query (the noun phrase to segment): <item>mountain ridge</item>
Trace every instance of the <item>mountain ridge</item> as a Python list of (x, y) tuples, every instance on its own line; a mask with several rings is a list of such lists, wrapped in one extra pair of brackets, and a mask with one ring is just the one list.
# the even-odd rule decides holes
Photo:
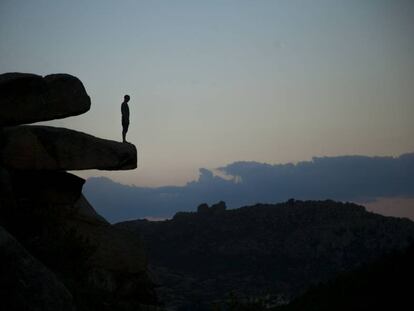
[(308, 287), (330, 279), (341, 272), (348, 271), (378, 258), (395, 249), (402, 249), (411, 244), (414, 239), (414, 223), (408, 219), (381, 216), (366, 211), (364, 207), (351, 203), (335, 202), (331, 200), (321, 201), (302, 201), (292, 199), (286, 202), (277, 204), (260, 204), (227, 210), (223, 201), (210, 207), (205, 204), (200, 205), (197, 212), (179, 212), (171, 220), (159, 221), (137, 220), (118, 223), (114, 226), (141, 235), (147, 250), (152, 271), (158, 279), (160, 285), (159, 294), (161, 300), (169, 301), (173, 308), (195, 307), (196, 301), (210, 302), (224, 299), (231, 291), (242, 297), (254, 297), (268, 295), (275, 297), (282, 295), (290, 299), (304, 292)]

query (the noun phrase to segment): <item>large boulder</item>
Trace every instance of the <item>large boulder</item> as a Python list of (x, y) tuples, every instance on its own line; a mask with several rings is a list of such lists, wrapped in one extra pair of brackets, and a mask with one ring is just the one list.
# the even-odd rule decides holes
[[(78, 308), (85, 310), (141, 310), (141, 305), (155, 305), (157, 301), (153, 284), (147, 272), (147, 259), (141, 239), (130, 232), (114, 227), (98, 214), (82, 195), (72, 206), (50, 203), (47, 197), (24, 193), (25, 201), (18, 200), (17, 205), (12, 208), (0, 208), (0, 223), (10, 232), (43, 263), (56, 273), (72, 294)], [(15, 189), (20, 188), (22, 183), (12, 185)]]
[[(114, 227), (99, 215), (80, 192), (84, 180), (66, 172), (34, 171), (11, 171), (4, 178), (9, 180), (15, 204), (0, 205), (0, 225), (7, 229), (27, 249), (46, 266), (56, 273), (74, 297), (75, 304), (81, 310), (142, 310), (143, 305), (155, 305), (157, 301), (153, 284), (147, 272), (147, 260), (143, 245), (139, 237), (129, 232)], [(11, 289), (12, 294), (19, 292)], [(11, 277), (16, 273), (11, 271)]]
[(2, 310), (52, 311), (71, 311), (75, 309), (73, 302), (72, 295), (50, 270), (37, 260), (27, 251), (5, 230), (0, 225), (0, 295), (1, 299), (0, 304)]
[(85, 195), (81, 195), (77, 201), (76, 201), (72, 207), (72, 208), (74, 212), (73, 213), (79, 221), (82, 221), (86, 223), (100, 225), (109, 225), (108, 221), (105, 218), (98, 214), (92, 206), (84, 196)]
[[(114, 305), (121, 304), (135, 307), (136, 303), (149, 305), (153, 305), (157, 303), (154, 286), (147, 272), (147, 260), (144, 248), (140, 238), (132, 233), (105, 223), (99, 219), (100, 215), (90, 215), (87, 220), (81, 210), (77, 210), (74, 214), (65, 216), (64, 227), (74, 231), (76, 234), (89, 242), (94, 251), (91, 255), (89, 263), (91, 267), (86, 274), (87, 279), (86, 288), (93, 292), (98, 293), (110, 305)], [(80, 201), (81, 206), (87, 201)], [(90, 221), (95, 217), (95, 222)]]
[(137, 151), (134, 145), (129, 143), (122, 143), (99, 138), (80, 132), (63, 128), (59, 128), (44, 126), (20, 126), (4, 128), (1, 140), (3, 145), (0, 151), (0, 164), (9, 169), (26, 170), (82, 170), (89, 169), (112, 170), (124, 170), (135, 169), (137, 166)]
[(76, 77), (66, 74), (54, 74), (43, 77), (37, 75), (25, 73), (7, 73), (0, 75), (0, 126), (8, 126), (62, 118), (78, 115), (86, 112), (90, 109), (91, 101), (81, 81)]
[(72, 206), (80, 199), (83, 185), (85, 180), (72, 174), (66, 172), (44, 171), (22, 171), (10, 171), (9, 174), (15, 200), (20, 204), (23, 202), (34, 202), (38, 203), (64, 207), (68, 206)]

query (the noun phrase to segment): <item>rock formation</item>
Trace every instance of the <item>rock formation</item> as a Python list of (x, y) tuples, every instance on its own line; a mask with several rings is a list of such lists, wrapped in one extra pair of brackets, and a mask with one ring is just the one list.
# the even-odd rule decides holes
[(73, 300), (72, 296), (63, 284), (57, 278), (53, 272), (52, 272), (30, 254), (8, 233), (0, 226), (0, 256), (1, 260), (0, 271), (0, 276), (1, 306), (8, 306), (8, 310), (48, 310), (52, 311), (59, 310), (65, 310), (69, 311), (74, 310)]
[[(121, 170), (137, 168), (137, 151), (134, 145), (97, 138), (87, 134), (67, 129), (44, 126), (31, 126), (22, 124), (78, 115), (90, 109), (90, 100), (80, 80), (72, 76), (64, 74), (49, 75), (43, 78), (34, 74), (8, 73), (0, 76), (0, 224), (4, 229), (0, 228), (0, 267), (10, 267), (0, 283), (1, 298), (6, 293), (8, 298), (0, 304), (11, 310), (153, 310), (157, 304), (152, 284), (147, 272), (145, 254), (139, 238), (129, 232), (113, 227), (93, 209), (82, 194), (84, 180), (64, 171), (90, 169)], [(41, 303), (47, 303), (49, 307), (43, 307)], [(34, 300), (37, 295), (42, 301)]]
[(80, 80), (73, 76), (65, 74), (57, 74), (49, 75), (43, 78), (37, 75), (22, 73), (8, 73), (0, 75), (0, 100), (1, 104), (0, 111), (0, 126), (7, 126), (44, 121), (78, 115), (87, 112), (90, 108), (90, 99), (83, 85)]
[(102, 139), (83, 133), (68, 129), (45, 126), (18, 126), (6, 128), (3, 132), (3, 144), (0, 156), (2, 164), (8, 168), (23, 170), (79, 170), (90, 169), (119, 170), (132, 169), (136, 168), (137, 158), (137, 152), (134, 145), (127, 143), (123, 143)]

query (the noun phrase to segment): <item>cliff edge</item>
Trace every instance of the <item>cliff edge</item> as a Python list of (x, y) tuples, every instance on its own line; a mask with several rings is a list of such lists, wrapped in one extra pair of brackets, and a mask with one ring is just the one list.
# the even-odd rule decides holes
[(78, 78), (65, 74), (55, 74), (44, 77), (23, 73), (7, 73), (0, 76), (0, 267), (12, 267), (3, 271), (0, 289), (2, 296), (7, 297), (0, 304), (9, 310), (153, 310), (157, 304), (153, 283), (148, 276), (146, 256), (139, 237), (126, 231), (112, 226), (94, 210), (81, 193), (85, 180), (64, 171), (90, 169), (117, 170), (133, 169), (137, 167), (137, 151), (134, 145), (98, 138), (88, 134), (63, 128), (29, 125), (25, 124), (77, 115), (90, 110), (90, 99), (82, 83)]

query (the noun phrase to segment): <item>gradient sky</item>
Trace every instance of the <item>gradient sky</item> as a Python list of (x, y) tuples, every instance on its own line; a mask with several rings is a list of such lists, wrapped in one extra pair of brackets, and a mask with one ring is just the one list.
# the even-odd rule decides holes
[(373, 155), (396, 155), (414, 151), (414, 1), (383, 0), (242, 1), (118, 1), (0, 0), (0, 72), (16, 71), (43, 74), (63, 72), (73, 74), (82, 80), (92, 100), (92, 110), (85, 115), (47, 123), (75, 129), (110, 139), (121, 140), (120, 105), (124, 94), (131, 94), (131, 123), (128, 139), (137, 145), (139, 152), (139, 168), (133, 171), (121, 172), (84, 171), (80, 176), (104, 175), (121, 182), (143, 186), (182, 184), (196, 178), (200, 167), (215, 168), (240, 160), (279, 163), (307, 160), (314, 156), (329, 156), (350, 154)]

